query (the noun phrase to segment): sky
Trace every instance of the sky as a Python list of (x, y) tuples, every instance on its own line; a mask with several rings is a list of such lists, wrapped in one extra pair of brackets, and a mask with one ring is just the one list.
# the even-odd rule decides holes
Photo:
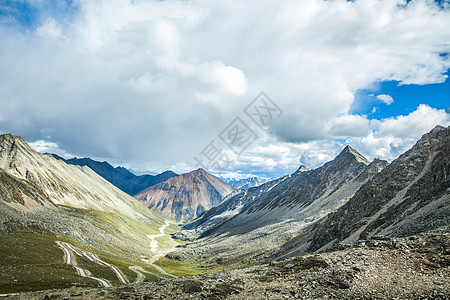
[(202, 167), (220, 176), (241, 178), (253, 175), (270, 178), (292, 173), (302, 164), (314, 169), (334, 158), (346, 145), (350, 145), (369, 159), (379, 158), (391, 161), (408, 149), (424, 134), (437, 125), (450, 126), (450, 1), (357, 0), (353, 1), (291, 0), (226, 1), (80, 0), (0, 0), (0, 133), (20, 135), (38, 151), (56, 153), (65, 157), (90, 157), (141, 172), (158, 173), (168, 169), (181, 173)]

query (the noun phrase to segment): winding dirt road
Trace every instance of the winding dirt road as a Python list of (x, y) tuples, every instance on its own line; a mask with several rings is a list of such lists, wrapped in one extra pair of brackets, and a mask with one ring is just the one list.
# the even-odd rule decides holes
[(162, 279), (167, 279), (167, 277), (164, 277), (160, 275), (147, 271), (142, 268), (138, 266), (130, 266), (129, 269), (137, 274), (138, 276), (134, 283), (141, 283), (145, 279), (145, 275), (141, 273), (145, 273), (156, 277)]
[(98, 282), (104, 287), (110, 287), (112, 286), (107, 280), (87, 275), (88, 274), (87, 270), (77, 266), (77, 265), (74, 254), (72, 253), (75, 253), (80, 256), (83, 256), (76, 250), (75, 250), (73, 246), (68, 243), (59, 241), (56, 241), (56, 244), (63, 250), (66, 264), (70, 265), (75, 268), (75, 269), (80, 276), (92, 279)]
[[(150, 245), (151, 250), (156, 253), (152, 258), (148, 259), (142, 259), (143, 261), (157, 269), (159, 272), (167, 276), (176, 278), (177, 276), (168, 273), (154, 263), (160, 258), (168, 253), (172, 251), (172, 249), (160, 250), (158, 250), (159, 246), (159, 244), (157, 240), (156, 239), (157, 237), (161, 237), (165, 235), (165, 229), (171, 224), (167, 221), (164, 222), (166, 223), (159, 228), (160, 234), (154, 235), (147, 235), (147, 237), (151, 240)], [(150, 274), (155, 275), (155, 274), (150, 273)], [(156, 276), (159, 277), (161, 276)]]
[[(147, 237), (151, 240), (150, 245), (151, 251), (154, 252), (158, 252), (158, 249), (159, 245), (157, 241), (156, 240), (157, 237), (161, 237), (165, 235), (164, 230), (170, 225), (168, 221), (165, 221), (165, 224), (163, 225), (159, 228), (160, 234), (152, 235), (147, 235)], [(152, 261), (152, 264), (155, 260), (156, 262), (156, 259)]]
[[(74, 267), (74, 268), (80, 276), (95, 280), (104, 287), (109, 287), (113, 286), (106, 279), (89, 276), (90, 272), (89, 271), (78, 266), (76, 260), (76, 256), (87, 258), (90, 261), (110, 268), (115, 274), (121, 283), (128, 284), (129, 282), (123, 273), (114, 265), (108, 263), (101, 259), (96, 255), (92, 253), (78, 249), (66, 242), (56, 241), (56, 243), (64, 252), (65, 263)], [(168, 273), (154, 263), (161, 257), (173, 250), (171, 249), (160, 249), (159, 244), (156, 238), (165, 236), (165, 230), (170, 224), (167, 220), (159, 229), (159, 234), (146, 236), (150, 239), (150, 245), (151, 251), (155, 253), (150, 259), (146, 258), (142, 258), (141, 260), (158, 270), (161, 274), (156, 274), (145, 270), (141, 267), (137, 266), (130, 266), (129, 269), (137, 274), (137, 277), (134, 283), (140, 283), (144, 281), (145, 277), (144, 273), (163, 279), (167, 279), (167, 277), (178, 277)]]

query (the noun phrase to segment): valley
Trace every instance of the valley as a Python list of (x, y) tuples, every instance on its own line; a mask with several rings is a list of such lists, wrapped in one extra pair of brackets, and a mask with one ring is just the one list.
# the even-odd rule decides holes
[(34, 151), (19, 137), (8, 135), (1, 136), (0, 161), (0, 207), (2, 214), (0, 221), (0, 295), (20, 299), (54, 297), (159, 299), (163, 297), (180, 299), (214, 297), (219, 299), (304, 298), (321, 298), (326, 295), (337, 298), (372, 297), (445, 297), (450, 291), (450, 234), (450, 182), (448, 174), (450, 163), (450, 127), (437, 126), (423, 137), (410, 149), (390, 163), (377, 159), (369, 161), (350, 146), (346, 146), (334, 159), (315, 169), (300, 166), (295, 173), (251, 187), (236, 190), (202, 169), (173, 177), (145, 189), (134, 198), (128, 195), (85, 166), (68, 165), (63, 161)]

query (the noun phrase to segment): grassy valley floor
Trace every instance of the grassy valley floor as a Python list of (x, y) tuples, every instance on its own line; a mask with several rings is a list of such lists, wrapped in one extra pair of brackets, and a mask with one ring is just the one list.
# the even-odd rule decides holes
[[(157, 243), (155, 256), (158, 256), (155, 263), (145, 256), (124, 255), (123, 250), (116, 253), (112, 251), (102, 251), (96, 248), (89, 247), (78, 241), (71, 238), (46, 234), (41, 234), (30, 232), (15, 233), (0, 236), (0, 295), (11, 294), (23, 292), (74, 287), (95, 287), (104, 286), (98, 279), (104, 280), (110, 286), (119, 286), (128, 283), (155, 281), (164, 278), (170, 278), (201, 273), (198, 269), (190, 268), (190, 263), (173, 261), (160, 257), (163, 253), (167, 253), (177, 242), (169, 240), (167, 233), (176, 230), (176, 226), (170, 225), (159, 239), (165, 240)], [(70, 256), (70, 262), (66, 259)]]

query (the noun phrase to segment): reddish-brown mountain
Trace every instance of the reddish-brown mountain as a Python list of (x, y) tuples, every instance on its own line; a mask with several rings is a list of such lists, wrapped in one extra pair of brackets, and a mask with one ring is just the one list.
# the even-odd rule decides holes
[(225, 196), (232, 192), (234, 188), (221, 180), (202, 169), (199, 169), (194, 171), (171, 178), (163, 182), (148, 188), (138, 193), (135, 198), (144, 203), (144, 205), (164, 216), (177, 221), (187, 221), (195, 218), (211, 208), (219, 204)]

